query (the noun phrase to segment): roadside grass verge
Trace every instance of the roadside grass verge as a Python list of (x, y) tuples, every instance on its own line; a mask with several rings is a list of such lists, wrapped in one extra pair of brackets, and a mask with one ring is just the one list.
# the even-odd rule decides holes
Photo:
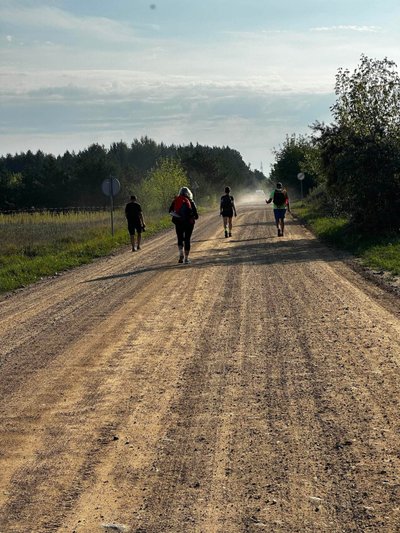
[[(114, 236), (111, 235), (110, 224), (110, 216), (107, 212), (101, 213), (87, 213), (54, 215), (42, 214), (0, 215), (0, 294), (35, 282), (46, 276), (51, 276), (71, 268), (88, 263), (99, 257), (105, 256), (130, 243), (123, 211), (116, 211), (114, 221)], [(171, 228), (170, 216), (146, 217), (146, 230), (143, 234), (143, 240), (160, 231)]]
[(340, 249), (350, 252), (361, 260), (364, 266), (381, 271), (386, 271), (395, 276), (400, 276), (400, 234), (386, 235), (382, 236), (374, 235), (362, 234), (349, 224), (347, 218), (334, 218), (321, 215), (314, 207), (301, 202), (292, 204), (291, 209), (294, 215), (303, 220), (318, 238)]

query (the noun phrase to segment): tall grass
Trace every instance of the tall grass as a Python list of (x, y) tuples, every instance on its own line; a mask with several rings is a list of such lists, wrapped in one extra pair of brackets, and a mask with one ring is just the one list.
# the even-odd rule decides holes
[(301, 218), (319, 238), (339, 248), (350, 252), (361, 259), (364, 265), (374, 269), (386, 271), (396, 276), (400, 276), (400, 233), (386, 234), (381, 235), (377, 234), (372, 235), (364, 233), (350, 224), (347, 218), (341, 217), (324, 216), (319, 209), (312, 205), (301, 202), (297, 202), (291, 206), (293, 213)]
[[(13, 215), (6, 215), (0, 214), (1, 255), (21, 254), (31, 256), (39, 252), (42, 247), (55, 246), (65, 243), (79, 242), (84, 238), (103, 235), (110, 231), (110, 214), (106, 212), (87, 212), (59, 214), (49, 213), (20, 213)], [(114, 214), (115, 224), (118, 228), (124, 223), (122, 210), (118, 210)]]
[[(114, 236), (111, 235), (111, 227), (110, 214), (106, 212), (89, 212), (62, 214), (40, 213), (8, 215), (0, 215), (0, 292), (10, 291), (36, 281), (41, 278), (91, 261), (95, 258), (106, 255), (118, 248), (130, 244), (123, 210), (119, 209), (114, 212)], [(146, 231), (143, 235), (144, 239), (157, 231), (171, 226), (169, 217), (146, 217)]]

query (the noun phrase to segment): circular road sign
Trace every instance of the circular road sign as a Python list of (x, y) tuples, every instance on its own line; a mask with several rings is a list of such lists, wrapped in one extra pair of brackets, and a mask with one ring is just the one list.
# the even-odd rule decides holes
[(105, 195), (109, 196), (113, 196), (117, 195), (120, 191), (121, 187), (120, 183), (118, 179), (114, 177), (112, 177), (105, 179), (102, 183), (102, 191)]
[(305, 174), (301, 172), (302, 173), (299, 173), (298, 172), (297, 177), (300, 181), (304, 180), (305, 176)]

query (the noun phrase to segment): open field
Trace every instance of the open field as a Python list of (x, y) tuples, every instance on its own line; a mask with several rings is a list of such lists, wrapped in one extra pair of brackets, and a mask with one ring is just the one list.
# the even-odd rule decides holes
[[(110, 213), (104, 211), (61, 214), (41, 213), (6, 215), (0, 215), (0, 240), (1, 244), (0, 259), (0, 293), (30, 284), (45, 276), (54, 275), (66, 269), (90, 262), (95, 258), (103, 256), (123, 245), (130, 242), (123, 210), (119, 209), (114, 212), (114, 236), (111, 235), (111, 224)], [(168, 216), (161, 219), (154, 217), (146, 219), (147, 227), (144, 238), (170, 225)]]

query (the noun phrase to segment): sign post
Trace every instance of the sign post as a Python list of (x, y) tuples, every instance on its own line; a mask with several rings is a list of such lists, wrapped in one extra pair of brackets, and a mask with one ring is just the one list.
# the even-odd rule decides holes
[(114, 219), (113, 215), (114, 207), (114, 196), (118, 194), (121, 188), (119, 180), (113, 176), (109, 176), (111, 177), (106, 179), (102, 182), (102, 191), (105, 195), (110, 197), (110, 203), (111, 225), (111, 233), (114, 237)]
[(305, 174), (302, 172), (297, 174), (297, 177), (300, 182), (301, 190), (301, 199), (303, 199), (303, 181), (305, 177)]

